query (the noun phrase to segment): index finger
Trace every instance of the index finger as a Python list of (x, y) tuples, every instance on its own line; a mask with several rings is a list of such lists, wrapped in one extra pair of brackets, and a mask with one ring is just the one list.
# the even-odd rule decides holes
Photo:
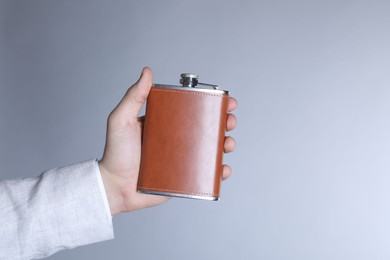
[(236, 99), (232, 97), (229, 97), (228, 104), (228, 112), (231, 112), (237, 108), (238, 103)]

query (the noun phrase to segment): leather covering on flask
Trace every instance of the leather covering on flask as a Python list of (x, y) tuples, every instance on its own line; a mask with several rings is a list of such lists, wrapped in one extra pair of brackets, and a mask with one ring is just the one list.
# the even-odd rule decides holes
[(145, 193), (211, 200), (218, 200), (220, 193), (220, 187), (225, 134), (227, 115), (228, 93), (213, 93), (176, 88), (176, 89), (153, 87), (147, 99), (146, 114), (144, 125), (140, 172), (138, 183), (138, 191)]

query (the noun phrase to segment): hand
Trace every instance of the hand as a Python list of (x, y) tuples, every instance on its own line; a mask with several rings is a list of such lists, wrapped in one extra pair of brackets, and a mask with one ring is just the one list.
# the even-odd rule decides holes
[[(140, 164), (141, 150), (141, 137), (143, 125), (143, 117), (138, 117), (138, 113), (146, 100), (152, 85), (152, 73), (151, 68), (144, 68), (138, 81), (130, 87), (118, 105), (111, 113), (108, 118), (106, 141), (103, 157), (99, 162), (99, 166), (112, 215), (120, 213), (157, 205), (167, 201), (170, 197), (143, 194), (137, 192), (137, 184)], [(224, 149), (225, 153), (234, 151), (235, 146), (235, 140), (231, 137), (225, 137)], [(236, 127), (236, 117), (232, 114), (228, 114), (227, 121), (227, 132)], [(232, 169), (227, 165), (223, 165), (222, 180), (226, 179), (231, 175)], [(237, 106), (237, 101), (233, 98), (229, 98), (228, 108), (228, 112), (233, 111)]]

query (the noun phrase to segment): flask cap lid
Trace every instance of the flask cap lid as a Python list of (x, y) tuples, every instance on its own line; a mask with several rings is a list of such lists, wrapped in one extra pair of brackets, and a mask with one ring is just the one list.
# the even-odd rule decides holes
[(218, 86), (216, 85), (211, 84), (203, 83), (198, 82), (198, 75), (193, 73), (182, 73), (181, 76), (180, 83), (181, 83), (183, 87), (189, 87), (194, 88), (198, 85), (200, 85), (213, 88), (214, 89), (218, 89)]
[(198, 76), (197, 74), (189, 73), (182, 73), (181, 76), (180, 82), (183, 86), (184, 87), (195, 87), (198, 83)]

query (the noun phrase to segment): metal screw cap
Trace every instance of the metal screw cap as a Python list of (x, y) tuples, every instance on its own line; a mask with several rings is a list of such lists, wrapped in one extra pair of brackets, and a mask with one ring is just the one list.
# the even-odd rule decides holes
[(183, 86), (184, 87), (195, 87), (198, 83), (198, 76), (197, 74), (189, 73), (182, 73), (181, 76), (180, 82)]

